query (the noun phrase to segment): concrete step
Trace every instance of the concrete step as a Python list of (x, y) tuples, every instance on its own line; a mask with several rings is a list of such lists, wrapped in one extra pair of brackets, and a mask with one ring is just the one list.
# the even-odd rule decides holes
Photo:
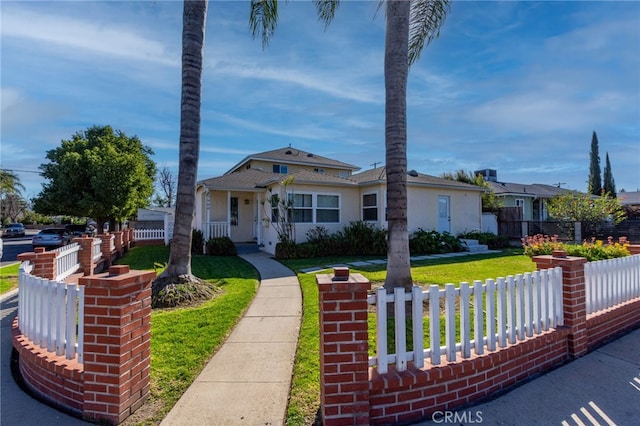
[(472, 239), (461, 239), (461, 241), (466, 247), (469, 252), (474, 253), (480, 252), (484, 252), (488, 250), (488, 246), (487, 245), (479, 244), (478, 240)]

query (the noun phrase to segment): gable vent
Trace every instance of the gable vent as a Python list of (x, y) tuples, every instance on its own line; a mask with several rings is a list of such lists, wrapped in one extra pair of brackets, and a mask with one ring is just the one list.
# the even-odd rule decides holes
[(290, 150), (288, 150), (284, 153), (287, 155), (291, 155), (292, 153), (292, 151)]

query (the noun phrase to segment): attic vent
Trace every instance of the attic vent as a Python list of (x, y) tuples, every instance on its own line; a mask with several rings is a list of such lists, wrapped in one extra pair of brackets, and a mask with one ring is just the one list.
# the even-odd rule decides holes
[(292, 153), (292, 151), (290, 150), (288, 150), (284, 153), (287, 155), (291, 155)]
[(313, 154), (312, 153), (308, 153), (307, 156), (308, 157), (313, 157)]
[(418, 177), (418, 173), (417, 171), (412, 169), (408, 173), (408, 175), (414, 177)]

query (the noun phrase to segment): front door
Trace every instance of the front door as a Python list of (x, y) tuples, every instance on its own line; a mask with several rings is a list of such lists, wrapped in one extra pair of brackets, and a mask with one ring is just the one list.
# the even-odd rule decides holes
[(451, 231), (450, 220), (450, 196), (438, 196), (438, 232), (442, 233)]

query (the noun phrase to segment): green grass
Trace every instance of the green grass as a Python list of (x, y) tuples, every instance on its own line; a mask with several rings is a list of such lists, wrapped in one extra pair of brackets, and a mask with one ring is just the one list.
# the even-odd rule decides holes
[[(246, 309), (256, 293), (258, 284), (258, 275), (253, 267), (238, 257), (194, 256), (192, 260), (192, 271), (194, 275), (216, 284), (224, 291), (214, 299), (194, 308), (182, 308), (152, 312), (151, 325), (151, 399), (147, 406), (154, 409), (141, 410), (146, 416), (132, 419), (128, 424), (158, 424), (186, 390), (227, 337)], [(154, 265), (167, 263), (169, 248), (158, 246), (133, 248), (117, 263), (130, 265), (131, 269), (159, 270)]]
[[(364, 258), (319, 258), (315, 259), (286, 260), (282, 263), (298, 273), (303, 295), (303, 313), (302, 324), (294, 369), (292, 386), (287, 416), (287, 424), (296, 426), (313, 424), (320, 406), (319, 369), (319, 342), (318, 293), (314, 274), (299, 273), (301, 269), (313, 267), (323, 267), (330, 264), (346, 263)], [(496, 278), (535, 270), (535, 265), (529, 257), (523, 255), (519, 248), (498, 253), (426, 260), (412, 263), (412, 275), (415, 283), (420, 285), (456, 283), (467, 281), (471, 284), (476, 279)], [(373, 283), (381, 285), (386, 277), (385, 265), (374, 265), (370, 266), (350, 268), (352, 273), (361, 273)], [(375, 345), (375, 314), (369, 314), (370, 354)], [(441, 338), (444, 343), (444, 320), (441, 320)], [(429, 322), (427, 318), (424, 324), (427, 334)]]
[(3, 294), (13, 289), (18, 287), (18, 282), (19, 262), (11, 265), (5, 266), (0, 268), (0, 294)]

